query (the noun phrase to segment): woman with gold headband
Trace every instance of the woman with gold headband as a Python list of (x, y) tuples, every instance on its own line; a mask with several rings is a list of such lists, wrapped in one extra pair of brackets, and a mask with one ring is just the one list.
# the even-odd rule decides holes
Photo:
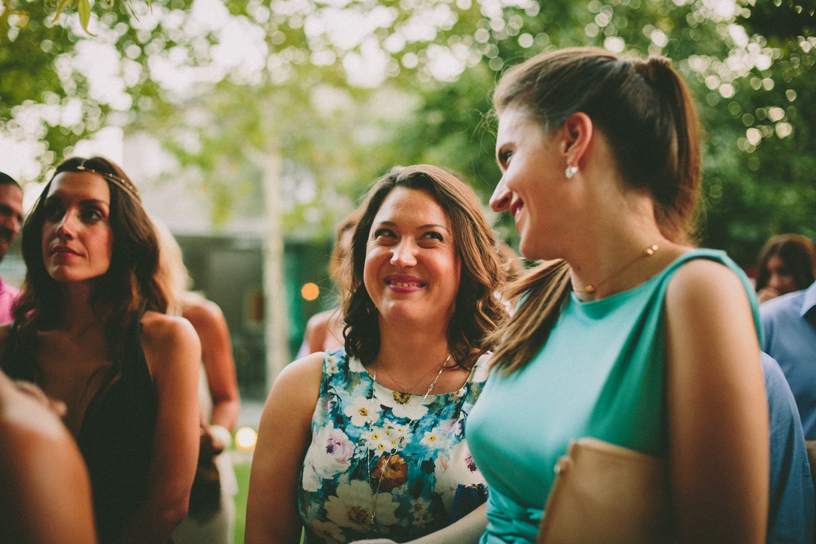
[(197, 380), (200, 343), (190, 323), (180, 318), (164, 315), (167, 303), (153, 278), (158, 262), (158, 246), (155, 233), (135, 187), (119, 167), (105, 158), (65, 159), (57, 168), (23, 227), (22, 250), (27, 269), (23, 292), (14, 310), (14, 322), (0, 329), (3, 369), (13, 378), (36, 383), (50, 396), (67, 404), (66, 425), (77, 440), (90, 473), (99, 543), (166, 543), (178, 523), (184, 518), (197, 462), (198, 432)]

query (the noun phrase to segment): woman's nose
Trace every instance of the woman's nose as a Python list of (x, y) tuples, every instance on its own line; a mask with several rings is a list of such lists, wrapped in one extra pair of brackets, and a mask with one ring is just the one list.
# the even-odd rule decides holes
[(56, 231), (58, 236), (62, 239), (73, 239), (75, 232), (75, 228), (74, 222), (70, 213), (65, 213), (61, 220), (57, 225)]
[(412, 242), (408, 239), (404, 239), (398, 244), (394, 246), (391, 260), (391, 264), (401, 267), (408, 267), (416, 265), (415, 248)]
[(502, 177), (496, 187), (490, 199), (489, 203), (492, 210), (496, 212), (500, 212), (509, 209), (512, 193), (507, 187), (504, 181), (504, 177)]

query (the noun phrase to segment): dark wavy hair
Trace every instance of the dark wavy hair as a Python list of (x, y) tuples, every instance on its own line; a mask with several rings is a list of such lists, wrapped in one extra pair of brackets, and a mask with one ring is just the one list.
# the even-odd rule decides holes
[(774, 256), (778, 256), (783, 261), (793, 277), (797, 290), (805, 289), (811, 285), (816, 278), (816, 248), (811, 240), (804, 236), (795, 234), (788, 234), (771, 237), (766, 243), (760, 253), (758, 261), (758, 274), (756, 282), (756, 292), (767, 286), (770, 276), (768, 265), (769, 260)]
[(155, 231), (138, 197), (107, 177), (112, 176), (121, 180), (127, 185), (134, 186), (119, 166), (104, 157), (81, 158), (76, 156), (60, 163), (51, 179), (46, 185), (22, 229), (22, 253), (27, 270), (21, 295), (14, 308), (13, 315), (17, 323), (20, 346), (34, 346), (36, 330), (44, 330), (54, 326), (60, 313), (60, 284), (50, 276), (44, 265), (42, 242), (42, 229), (46, 216), (45, 201), (54, 179), (60, 173), (90, 171), (99, 175), (109, 184), (111, 198), (109, 219), (113, 238), (112, 254), (109, 269), (93, 283), (90, 304), (97, 317), (105, 320), (105, 334), (109, 347), (111, 360), (116, 364), (121, 360), (127, 325), (146, 310), (165, 312), (167, 308), (166, 298), (154, 279), (158, 264), (159, 250)]
[(352, 238), (350, 270), (350, 292), (344, 301), (345, 345), (348, 355), (357, 357), (363, 364), (368, 364), (376, 358), (380, 347), (378, 312), (365, 287), (363, 280), (368, 237), (375, 217), (388, 194), (398, 187), (426, 192), (435, 199), (451, 220), (456, 250), (462, 266), (454, 313), (448, 325), (447, 336), (452, 355), (460, 367), (470, 369), (481, 354), (492, 348), (485, 340), (506, 315), (505, 307), (495, 294), (503, 282), (504, 275), (495, 246), (494, 237), (474, 191), (455, 176), (437, 167), (425, 164), (407, 167), (396, 167), (374, 183), (360, 209), (360, 217)]
[[(694, 211), (698, 200), (701, 164), (698, 137), (698, 119), (695, 106), (685, 82), (672, 67), (669, 58), (652, 56), (645, 60), (619, 57), (605, 50), (594, 48), (571, 48), (538, 55), (506, 72), (498, 84), (494, 96), (494, 109), (500, 115), (509, 108), (516, 108), (548, 133), (559, 130), (571, 114), (584, 112), (609, 142), (621, 180), (630, 189), (648, 191), (654, 203), (655, 220), (663, 235), (671, 241), (686, 243), (694, 234)], [(545, 343), (571, 291), (569, 266), (565, 261), (545, 263), (524, 276), (509, 289), (509, 297), (526, 298), (510, 321), (495, 332), (493, 340), (507, 339), (494, 352), (493, 363), (509, 372), (522, 368), (535, 356)]]

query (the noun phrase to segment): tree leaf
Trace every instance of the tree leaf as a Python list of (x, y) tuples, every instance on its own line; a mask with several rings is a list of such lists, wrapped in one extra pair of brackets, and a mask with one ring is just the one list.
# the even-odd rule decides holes
[(56, 13), (50, 24), (53, 24), (57, 22), (63, 10), (68, 6), (74, 4), (75, 0), (60, 0), (57, 9)]
[(81, 23), (83, 28), (87, 34), (91, 36), (96, 36), (88, 30), (88, 26), (90, 18), (91, 13), (91, 9), (89, 0), (78, 0), (78, 11)]

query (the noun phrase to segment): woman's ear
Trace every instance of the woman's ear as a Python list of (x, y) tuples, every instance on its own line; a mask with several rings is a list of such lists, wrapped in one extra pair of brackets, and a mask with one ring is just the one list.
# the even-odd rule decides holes
[(562, 150), (565, 156), (566, 163), (571, 166), (578, 166), (588, 148), (593, 136), (594, 130), (593, 122), (589, 116), (582, 112), (576, 112), (569, 116), (562, 126), (561, 131), (563, 145)]

